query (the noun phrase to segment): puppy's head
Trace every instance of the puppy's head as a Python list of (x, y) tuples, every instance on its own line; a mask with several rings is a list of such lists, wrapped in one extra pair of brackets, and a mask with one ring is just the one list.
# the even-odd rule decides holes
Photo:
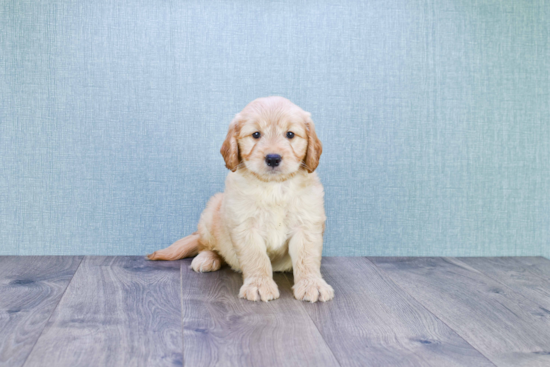
[(221, 148), (221, 153), (224, 158), (227, 168), (233, 171), (240, 169), (246, 169), (261, 179), (268, 181), (280, 181), (290, 177), (300, 169), (304, 169), (311, 173), (317, 168), (322, 150), (322, 145), (315, 132), (314, 122), (310, 119), (310, 114), (283, 97), (267, 97), (257, 99), (246, 106), (231, 122), (227, 136)]

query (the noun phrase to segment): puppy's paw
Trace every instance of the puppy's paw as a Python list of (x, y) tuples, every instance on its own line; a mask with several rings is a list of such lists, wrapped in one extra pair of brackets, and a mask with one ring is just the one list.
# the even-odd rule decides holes
[(194, 258), (191, 265), (192, 269), (196, 272), (211, 272), (219, 270), (222, 264), (222, 260), (220, 256), (216, 253), (212, 251), (202, 251)]
[(318, 301), (325, 302), (330, 300), (334, 298), (334, 291), (332, 287), (326, 283), (326, 281), (320, 277), (313, 278), (305, 278), (298, 281), (292, 288), (293, 289), (295, 298), (299, 300), (312, 302), (313, 303)]
[(250, 277), (245, 279), (244, 283), (239, 292), (239, 297), (252, 301), (258, 301), (260, 300), (265, 302), (279, 298), (279, 293), (278, 288), (275, 282), (271, 278), (267, 277)]

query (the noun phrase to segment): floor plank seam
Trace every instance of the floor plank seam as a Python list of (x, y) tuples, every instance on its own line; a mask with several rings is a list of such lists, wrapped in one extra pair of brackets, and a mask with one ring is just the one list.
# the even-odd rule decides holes
[(435, 318), (445, 325), (467, 344), (479, 353), (490, 363), (494, 366), (498, 367), (498, 365), (483, 353), (476, 348), (453, 328), (445, 322), (430, 310), (421, 302), (409, 292), (403, 288), (392, 279), (391, 275), (386, 272), (382, 269), (375, 263), (367, 257), (362, 257), (367, 261), (373, 265), (381, 274), (385, 274), (387, 279), (392, 282), (395, 286), (411, 297), (413, 299)]
[(184, 320), (184, 309), (183, 288), (183, 272), (182, 270), (183, 262), (180, 262), (179, 270), (180, 276), (180, 285), (179, 289), (180, 297), (180, 303), (181, 317), (180, 315), (181, 323), (181, 333), (182, 343), (181, 347), (182, 359), (182, 367), (185, 366), (185, 346), (184, 348), (185, 342), (184, 338), (185, 332), (184, 334), (185, 329)]
[[(334, 353), (334, 352), (326, 340), (322, 332), (320, 331), (318, 326), (308, 313), (301, 301), (295, 300), (300, 303), (300, 308), (302, 309), (303, 313), (307, 315), (308, 319), (312, 322), (322, 339), (327, 347), (330, 351), (335, 360), (338, 364), (341, 367), (342, 365), (341, 363)], [(287, 281), (291, 284), (290, 280), (287, 276), (286, 273), (282, 273)]]
[(67, 285), (63, 291), (61, 296), (55, 307), (54, 307), (42, 329), (39, 335), (36, 339), (30, 351), (27, 355), (22, 365), (20, 366), (25, 367), (27, 361), (41, 337), (49, 322), (52, 316), (55, 312), (63, 299), (67, 290), (71, 284), (74, 278), (86, 256), (82, 256), (82, 257), (77, 267), (72, 275), (70, 280)]

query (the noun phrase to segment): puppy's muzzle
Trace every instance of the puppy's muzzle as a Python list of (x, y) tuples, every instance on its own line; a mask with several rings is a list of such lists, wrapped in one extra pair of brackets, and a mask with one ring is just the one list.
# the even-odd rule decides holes
[(282, 158), (279, 154), (268, 154), (265, 159), (266, 163), (269, 167), (274, 167), (272, 168), (279, 166), (280, 162), (281, 162)]

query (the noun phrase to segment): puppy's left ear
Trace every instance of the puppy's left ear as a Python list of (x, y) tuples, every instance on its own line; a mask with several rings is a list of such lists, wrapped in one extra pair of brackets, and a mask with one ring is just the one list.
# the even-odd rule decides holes
[(235, 172), (239, 163), (240, 159), (238, 144), (237, 139), (237, 126), (241, 116), (237, 115), (230, 124), (228, 132), (226, 138), (221, 147), (220, 152), (223, 157), (225, 161), (226, 167), (233, 172)]
[(307, 131), (308, 143), (306, 154), (304, 161), (307, 169), (310, 174), (318, 167), (320, 157), (322, 153), (322, 144), (317, 135), (315, 131), (315, 127), (309, 113), (307, 113), (305, 119), (305, 123)]

